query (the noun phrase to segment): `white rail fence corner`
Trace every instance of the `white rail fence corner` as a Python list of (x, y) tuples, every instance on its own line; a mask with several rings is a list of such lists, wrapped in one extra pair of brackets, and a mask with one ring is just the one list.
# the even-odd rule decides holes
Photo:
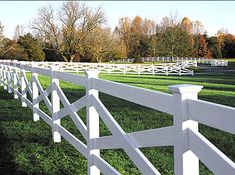
[[(88, 161), (88, 175), (99, 175), (101, 172), (108, 175), (119, 175), (120, 173), (100, 156), (100, 149), (111, 149), (122, 148), (134, 163), (141, 173), (145, 175), (160, 175), (160, 172), (151, 163), (140, 150), (140, 148), (147, 147), (174, 146), (174, 171), (176, 175), (199, 175), (199, 159), (215, 174), (231, 175), (235, 173), (235, 164), (230, 159), (203, 136), (198, 130), (198, 122), (230, 133), (235, 134), (235, 108), (199, 100), (198, 95), (203, 86), (189, 85), (177, 85), (168, 87), (173, 93), (173, 95), (168, 94), (104, 80), (98, 79), (98, 71), (87, 71), (86, 76), (82, 76), (51, 69), (42, 68), (11, 61), (0, 61), (0, 83), (8, 93), (14, 93), (14, 98), (20, 98), (22, 101), (22, 107), (30, 107), (33, 111), (33, 120), (36, 121), (42, 119), (52, 127), (52, 137), (54, 142), (60, 142), (62, 137), (77, 149)], [(99, 98), (99, 91), (134, 103), (160, 111), (173, 115), (173, 126), (153, 129), (130, 133), (126, 133), (117, 122)], [(61, 80), (86, 87), (86, 95), (71, 104), (60, 87), (59, 81)], [(60, 120), (66, 116), (70, 117), (87, 142), (87, 146), (60, 124)], [(111, 136), (99, 136), (99, 119), (102, 119), (111, 132)], [(37, 75), (44, 75), (51, 79), (50, 84), (44, 91)], [(85, 107), (87, 124), (86, 126), (76, 112)], [(52, 116), (50, 116), (40, 109), (39, 104), (43, 99)], [(25, 71), (32, 72), (32, 77), (30, 82), (27, 78)], [(60, 101), (64, 106), (60, 110)], [(51, 99), (47, 98), (51, 94)]]

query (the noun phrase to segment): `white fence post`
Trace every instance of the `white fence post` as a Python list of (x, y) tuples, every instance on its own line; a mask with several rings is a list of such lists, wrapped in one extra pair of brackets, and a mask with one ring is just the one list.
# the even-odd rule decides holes
[(126, 72), (126, 65), (124, 65), (123, 73), (125, 76)]
[(175, 108), (173, 121), (174, 121), (175, 134), (174, 149), (174, 171), (175, 175), (199, 175), (199, 160), (197, 156), (193, 154), (190, 150), (184, 153), (183, 151), (184, 146), (189, 144), (189, 140), (186, 140), (186, 144), (184, 138), (188, 139), (187, 134), (188, 134), (185, 130), (185, 129), (190, 128), (191, 130), (198, 131), (198, 122), (192, 121), (193, 120), (188, 120), (187, 105), (187, 99), (197, 99), (198, 97), (198, 92), (200, 92), (202, 88), (202, 86), (192, 85), (175, 85), (173, 86), (169, 86), (169, 88), (173, 93), (173, 101)]
[(138, 70), (137, 71), (139, 72), (137, 72), (139, 76), (141, 73), (141, 66), (142, 65), (138, 64)]
[(151, 65), (152, 71), (152, 75), (155, 75), (155, 68), (154, 64)]
[(57, 113), (60, 109), (60, 100), (59, 95), (58, 95), (56, 86), (59, 86), (59, 79), (55, 78), (55, 69), (56, 71), (55, 67), (52, 67), (51, 70), (51, 80), (52, 90), (51, 97), (52, 113), (52, 120), (53, 124), (52, 129), (52, 133), (53, 141), (56, 142), (61, 142), (61, 136), (59, 132), (57, 130), (56, 124), (60, 125), (60, 119), (57, 119), (56, 111)]
[(3, 65), (3, 78), (4, 86), (4, 90), (7, 90), (7, 84), (6, 86), (7, 80), (6, 82), (7, 78), (7, 71), (6, 73), (7, 68), (6, 70), (7, 65)]
[(95, 166), (93, 161), (92, 158), (92, 154), (97, 155), (95, 156), (100, 156), (100, 150), (96, 149), (91, 149), (91, 139), (94, 138), (98, 138), (99, 136), (99, 115), (95, 109), (92, 103), (91, 99), (91, 95), (93, 95), (97, 97), (98, 99), (98, 91), (94, 89), (91, 78), (98, 78), (98, 74), (99, 74), (98, 70), (88, 70), (86, 71), (87, 81), (87, 87), (86, 92), (87, 98), (86, 117), (87, 122), (88, 142), (87, 140), (88, 150), (88, 175), (98, 175), (100, 174), (100, 170)]
[(18, 82), (17, 78), (18, 74), (18, 68), (16, 66), (17, 60), (14, 60), (13, 63), (13, 81), (14, 95), (14, 99), (18, 99), (19, 98), (17, 94), (18, 88)]
[(3, 69), (4, 71), (2, 62), (1, 60), (0, 67), (0, 86), (3, 86), (3, 79), (4, 81), (3, 76)]
[(38, 88), (36, 82), (38, 79), (38, 74), (36, 72), (36, 68), (33, 64), (32, 66), (32, 94), (33, 110), (33, 121), (38, 121), (40, 119), (38, 113), (37, 115), (37, 111), (39, 107), (39, 103), (37, 101), (37, 97), (38, 99), (39, 93)]
[(168, 68), (170, 67), (166, 66), (165, 69), (166, 67), (166, 76), (168, 76), (169, 72)]
[(24, 74), (26, 76), (25, 70), (24, 67), (25, 63), (23, 61), (20, 66), (21, 68), (21, 93), (22, 99), (21, 97), (22, 107), (27, 107), (27, 103), (26, 105), (25, 100), (24, 98), (27, 98), (26, 87), (26, 83), (24, 79)]
[(8, 86), (7, 90), (8, 88), (8, 93), (12, 93), (12, 86), (11, 88), (12, 82), (11, 73), (12, 69), (10, 65), (7, 65), (7, 85), (8, 83), (7, 88)]

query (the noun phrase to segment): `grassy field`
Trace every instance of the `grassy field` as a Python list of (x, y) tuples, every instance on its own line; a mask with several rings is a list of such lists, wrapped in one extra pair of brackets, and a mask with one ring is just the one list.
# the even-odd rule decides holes
[[(32, 122), (32, 111), (28, 108), (21, 108), (21, 104), (19, 100), (13, 100), (13, 94), (8, 94), (1, 86), (0, 93), (0, 175), (11, 174), (32, 174), (37, 175), (41, 174), (54, 175), (76, 174), (83, 175), (87, 174), (87, 160), (64, 140), (60, 143), (53, 143), (51, 137), (51, 130), (49, 126), (41, 120), (37, 122)], [(202, 75), (190, 76), (167, 76), (108, 75), (100, 74), (100, 78), (114, 81), (131, 85), (169, 93), (167, 86), (178, 84), (195, 84), (204, 86), (203, 90), (199, 94), (199, 98), (205, 100), (235, 107), (235, 74)], [(121, 126), (126, 132), (130, 132), (173, 125), (172, 124), (172, 116), (156, 111), (101, 93), (100, 98)], [(199, 125), (200, 132), (220, 149), (230, 158), (235, 162), (235, 136), (203, 125)], [(173, 175), (173, 147), (162, 147), (160, 148), (147, 148), (141, 149), (158, 170), (164, 175)], [(122, 150), (106, 150), (101, 152), (101, 156), (117, 169), (122, 174), (129, 174), (133, 175), (140, 174), (137, 169)], [(61, 86), (71, 103), (85, 94), (85, 90), (81, 87), (69, 84), (61, 81)], [(62, 125), (78, 137), (84, 140), (75, 127), (70, 119), (67, 117), (62, 120)], [(208, 175), (213, 174), (201, 163), (199, 172), (203, 175)], [(102, 121), (100, 124), (101, 131), (101, 135), (109, 135), (110, 133)], [(39, 78), (45, 88), (49, 84), (49, 80), (43, 76)], [(77, 113), (85, 120), (85, 108)], [(47, 111), (43, 102), (40, 106)]]

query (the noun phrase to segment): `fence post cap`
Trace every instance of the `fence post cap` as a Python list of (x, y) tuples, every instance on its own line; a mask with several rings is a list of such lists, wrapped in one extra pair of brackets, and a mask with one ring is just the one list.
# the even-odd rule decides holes
[(91, 76), (96, 76), (101, 72), (97, 69), (89, 69), (85, 71), (85, 74), (90, 77)]
[(174, 93), (181, 93), (179, 94), (186, 93), (197, 93), (201, 91), (203, 87), (203, 86), (198, 85), (184, 84), (179, 84), (181, 85), (176, 85), (168, 86), (169, 90)]

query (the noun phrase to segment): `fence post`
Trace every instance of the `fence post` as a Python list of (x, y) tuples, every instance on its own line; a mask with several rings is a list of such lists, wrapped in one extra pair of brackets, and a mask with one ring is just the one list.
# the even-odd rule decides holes
[(108, 74), (110, 74), (112, 69), (112, 64), (108, 64)]
[(1, 60), (0, 67), (0, 86), (3, 86), (3, 64)]
[(7, 90), (6, 82), (7, 84), (6, 77), (7, 79), (6, 72), (6, 65), (3, 65), (3, 78), (4, 90)]
[(124, 64), (124, 67), (123, 72), (125, 76), (126, 73), (126, 64)]
[(11, 71), (12, 71), (11, 66), (9, 63), (8, 61), (7, 70), (7, 81), (8, 87), (7, 85), (8, 93), (12, 93), (12, 87), (11, 84), (12, 86), (12, 82)]
[(154, 64), (151, 65), (152, 71), (152, 75), (155, 75), (155, 68)]
[(26, 76), (25, 69), (24, 68), (25, 62), (21, 62), (20, 69), (21, 67), (21, 93), (22, 99), (21, 97), (22, 107), (27, 107), (27, 103), (26, 105), (25, 100), (24, 98), (27, 98), (26, 87), (26, 83), (24, 79), (24, 76)]
[(51, 68), (51, 86), (52, 90), (51, 95), (51, 99), (52, 115), (52, 124), (53, 122), (52, 129), (52, 137), (54, 142), (61, 142), (61, 136), (59, 132), (57, 130), (57, 126), (55, 125), (60, 125), (60, 119), (57, 119), (57, 115), (56, 114), (60, 109), (60, 100), (59, 95), (58, 95), (56, 86), (59, 86), (59, 79), (57, 79), (55, 73), (56, 68), (57, 67), (53, 66)]
[(137, 72), (138, 70), (138, 75), (142, 74), (141, 73), (141, 66), (142, 65), (138, 64), (138, 68)]
[(3, 87), (5, 91), (7, 89), (6, 82), (6, 65), (3, 65), (3, 73), (2, 77), (3, 81)]
[[(175, 107), (174, 115), (173, 119), (175, 131), (174, 150), (174, 171), (175, 175), (199, 175), (199, 160), (197, 156), (191, 151), (190, 150), (184, 153), (184, 145), (188, 145), (189, 143), (187, 135), (188, 134), (185, 129), (190, 128), (191, 130), (198, 131), (198, 122), (190, 120), (188, 120), (189, 117), (187, 111), (187, 99), (197, 99), (198, 97), (198, 92), (200, 92), (202, 88), (202, 86), (192, 85), (176, 85), (172, 86), (169, 86), (169, 90), (173, 92), (173, 103)], [(184, 142), (184, 137), (186, 133), (187, 143)]]
[(16, 66), (17, 60), (14, 60), (13, 63), (13, 83), (14, 95), (14, 99), (18, 99), (19, 98), (17, 93), (18, 89), (18, 82), (17, 78), (18, 74), (18, 68)]
[(165, 69), (166, 67), (166, 76), (168, 76), (169, 72), (168, 68), (170, 67), (166, 66)]
[(37, 97), (38, 99), (39, 93), (38, 88), (36, 82), (38, 79), (38, 74), (36, 73), (36, 69), (35, 65), (32, 65), (32, 93), (33, 109), (33, 121), (38, 121), (40, 119), (38, 113), (37, 115), (37, 111), (39, 108), (39, 103), (37, 101)]
[(92, 103), (91, 96), (89, 95), (93, 95), (97, 97), (98, 99), (98, 91), (94, 89), (91, 78), (96, 79), (98, 78), (98, 74), (99, 74), (98, 70), (88, 70), (86, 71), (87, 81), (87, 86), (86, 90), (87, 100), (86, 114), (87, 126), (88, 137), (87, 141), (88, 149), (88, 175), (98, 175), (100, 174), (100, 170), (95, 166), (93, 161), (92, 158), (92, 154), (95, 154), (96, 156), (100, 156), (100, 150), (96, 149), (91, 149), (91, 139), (94, 138), (98, 138), (99, 136), (99, 115), (95, 109)]

